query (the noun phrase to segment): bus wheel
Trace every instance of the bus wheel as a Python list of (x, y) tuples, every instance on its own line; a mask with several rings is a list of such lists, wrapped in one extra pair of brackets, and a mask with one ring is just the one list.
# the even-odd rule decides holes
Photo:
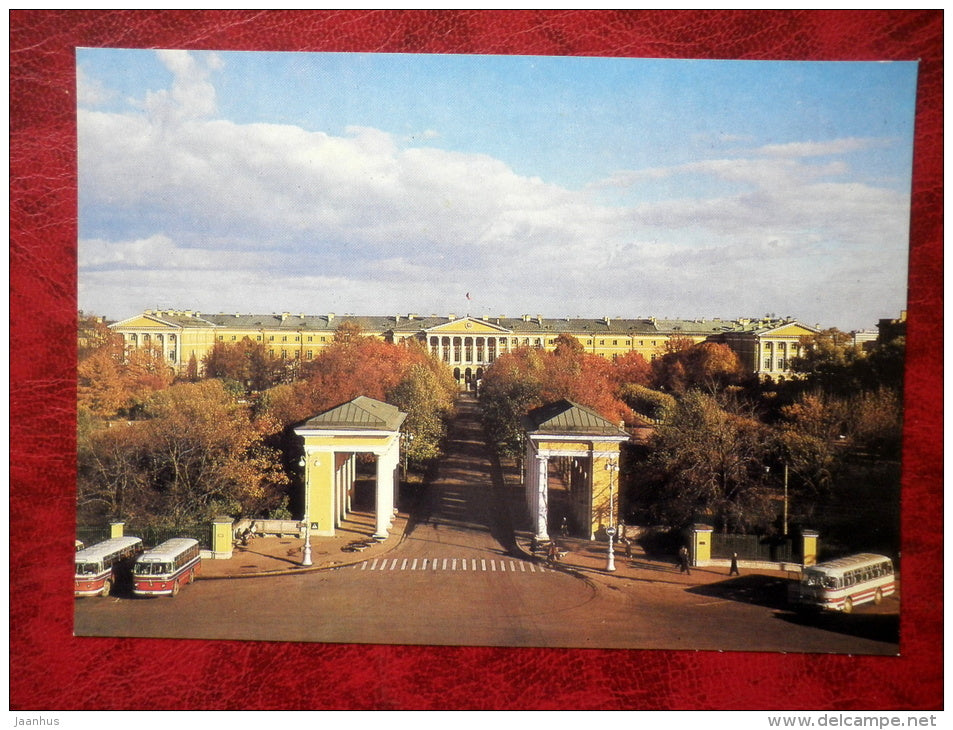
[(104, 583), (101, 595), (104, 597), (108, 597), (110, 595), (112, 586), (111, 581), (107, 579)]
[(178, 595), (180, 588), (179, 582), (176, 580), (173, 584), (171, 591), (171, 596), (174, 597)]
[(845, 600), (843, 609), (844, 613), (850, 614), (853, 609), (853, 602), (851, 597), (847, 597)]
[(879, 606), (882, 602), (883, 598), (882, 589), (878, 588), (875, 593), (874, 600), (874, 604)]

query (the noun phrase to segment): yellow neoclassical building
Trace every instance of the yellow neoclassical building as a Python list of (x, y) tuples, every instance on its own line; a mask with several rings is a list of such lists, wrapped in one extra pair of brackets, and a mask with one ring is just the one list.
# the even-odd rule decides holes
[(379, 316), (280, 314), (213, 314), (175, 310), (151, 310), (109, 326), (122, 335), (128, 347), (157, 346), (172, 369), (181, 372), (193, 358), (199, 366), (216, 342), (237, 343), (246, 338), (264, 344), (268, 352), (279, 359), (310, 361), (333, 341), (336, 330), (345, 323), (359, 327), (364, 334), (398, 344), (413, 339), (425, 346), (431, 354), (448, 364), (461, 386), (482, 378), (483, 370), (501, 355), (522, 346), (553, 350), (558, 336), (565, 333), (576, 338), (588, 352), (611, 359), (630, 352), (639, 352), (649, 361), (664, 353), (667, 342), (680, 337), (696, 343), (710, 341), (725, 343), (737, 353), (746, 369), (759, 377), (777, 379), (789, 374), (789, 361), (800, 353), (800, 337), (817, 333), (817, 329), (788, 318), (682, 320), (647, 318), (545, 318), (539, 315), (506, 316), (405, 315)]

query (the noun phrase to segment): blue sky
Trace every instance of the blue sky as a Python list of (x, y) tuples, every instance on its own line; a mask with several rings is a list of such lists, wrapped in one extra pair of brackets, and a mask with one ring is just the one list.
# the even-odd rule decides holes
[(80, 207), (79, 308), (118, 319), (155, 306), (224, 312), (387, 313), (576, 316), (740, 317), (774, 313), (841, 329), (869, 328), (905, 307), (910, 182), (916, 66), (912, 63), (731, 62), (500, 56), (262, 53), (81, 49), (77, 51)]

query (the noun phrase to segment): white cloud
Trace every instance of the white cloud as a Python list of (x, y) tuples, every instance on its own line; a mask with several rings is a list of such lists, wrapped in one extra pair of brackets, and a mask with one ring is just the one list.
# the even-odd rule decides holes
[(764, 146), (755, 150), (755, 154), (792, 158), (798, 158), (837, 155), (864, 150), (885, 145), (886, 141), (876, 139), (845, 138), (820, 142), (808, 141)]
[[(81, 217), (98, 225), (80, 244), (81, 302), (92, 311), (112, 301), (116, 307), (174, 306), (195, 309), (385, 311), (447, 309), (439, 303), (471, 289), (485, 292), (485, 306), (507, 311), (518, 305), (548, 313), (555, 307), (572, 314), (680, 314), (658, 311), (655, 305), (680, 305), (682, 316), (727, 316), (780, 310), (794, 314), (823, 304), (813, 291), (821, 270), (833, 277), (859, 256), (870, 256), (900, 271), (904, 267), (907, 200), (891, 191), (850, 182), (848, 166), (835, 156), (880, 142), (854, 139), (767, 146), (730, 158), (700, 160), (679, 166), (624, 170), (580, 193), (522, 175), (490, 156), (415, 145), (438, 136), (430, 130), (408, 143), (371, 126), (350, 127), (342, 137), (280, 124), (239, 124), (216, 117), (215, 57), (166, 50), (158, 55), (174, 77), (170, 88), (149, 94), (136, 112), (108, 113), (91, 108), (108, 92), (89, 78), (78, 115)], [(627, 189), (629, 204), (599, 203), (599, 190)], [(664, 180), (673, 196), (640, 200), (638, 192)], [(809, 159), (821, 155), (833, 157), (819, 164)], [(829, 291), (851, 296), (840, 284)]]
[(113, 98), (115, 94), (104, 86), (99, 80), (91, 77), (86, 73), (82, 66), (77, 66), (77, 98), (80, 105), (87, 108), (100, 106)]

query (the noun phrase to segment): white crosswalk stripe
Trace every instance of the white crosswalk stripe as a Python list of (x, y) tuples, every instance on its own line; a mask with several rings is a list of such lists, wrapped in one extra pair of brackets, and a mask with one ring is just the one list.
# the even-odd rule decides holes
[(557, 572), (550, 568), (531, 562), (521, 560), (449, 558), (375, 558), (370, 561), (364, 561), (348, 566), (355, 570), (368, 571), (443, 572), (465, 572), (522, 573), (528, 574), (534, 573)]

